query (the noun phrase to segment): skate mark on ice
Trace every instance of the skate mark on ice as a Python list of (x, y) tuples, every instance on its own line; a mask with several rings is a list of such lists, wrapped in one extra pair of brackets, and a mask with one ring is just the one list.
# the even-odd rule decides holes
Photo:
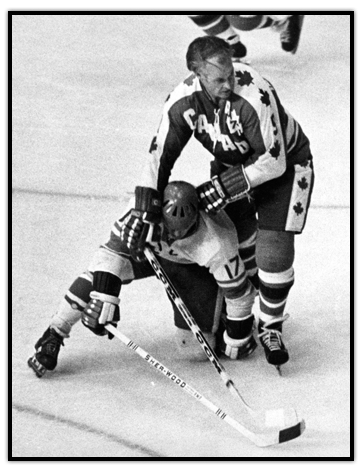
[(13, 404), (12, 407), (19, 412), (23, 412), (29, 414), (51, 421), (69, 426), (79, 430), (80, 431), (90, 433), (116, 443), (124, 446), (130, 449), (152, 457), (167, 457), (155, 451), (141, 445), (136, 444), (116, 435), (107, 432), (93, 427), (84, 423), (60, 417), (60, 416), (47, 413), (31, 407), (17, 404)]
[[(91, 200), (114, 201), (119, 201), (124, 199), (128, 199), (135, 194), (133, 191), (125, 191), (118, 196), (114, 195), (87, 194), (71, 193), (52, 191), (45, 191), (33, 189), (21, 188), (12, 188), (12, 193), (42, 195), (59, 197), (68, 198), (74, 198)], [(309, 208), (318, 209), (335, 209), (339, 210), (350, 209), (350, 205), (328, 204), (311, 204)]]
[[(118, 201), (125, 196), (102, 195), (84, 194), (67, 192), (53, 191), (45, 191), (33, 189), (17, 188), (13, 188), (12, 193), (39, 195), (51, 196), (52, 197), (74, 198), (90, 200)], [(130, 197), (134, 193), (126, 192)]]

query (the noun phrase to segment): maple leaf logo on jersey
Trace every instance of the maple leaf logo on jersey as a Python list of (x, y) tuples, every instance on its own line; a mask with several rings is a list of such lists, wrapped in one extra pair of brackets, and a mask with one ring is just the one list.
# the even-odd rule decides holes
[(195, 78), (195, 74), (194, 73), (192, 74), (185, 79), (184, 84), (188, 86), (194, 85), (193, 84)]
[(152, 140), (151, 147), (150, 145), (149, 153), (153, 153), (152, 152), (157, 150), (157, 138), (155, 135), (154, 138)]
[(269, 106), (271, 104), (270, 99), (268, 92), (261, 89), (259, 89), (259, 91), (261, 95), (261, 101), (264, 105)]
[(248, 86), (252, 84), (253, 84), (253, 78), (249, 72), (248, 71), (240, 72), (242, 71), (237, 71), (235, 75), (236, 76), (238, 85), (243, 86)]
[(309, 185), (308, 186), (308, 182), (306, 178), (304, 176), (302, 179), (298, 181), (298, 183), (299, 187), (303, 190), (307, 189)]
[(274, 146), (269, 149), (269, 151), (270, 155), (276, 159), (279, 157), (281, 149), (280, 145), (278, 141), (275, 141)]
[(304, 211), (304, 209), (301, 203), (302, 202), (298, 202), (294, 207), (293, 205), (293, 208), (295, 212), (297, 215), (301, 215)]

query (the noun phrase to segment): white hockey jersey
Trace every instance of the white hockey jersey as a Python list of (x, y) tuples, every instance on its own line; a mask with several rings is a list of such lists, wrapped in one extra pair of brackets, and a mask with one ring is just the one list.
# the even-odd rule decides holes
[(238, 253), (238, 240), (236, 230), (232, 222), (224, 211), (212, 217), (208, 215), (204, 212), (200, 211), (198, 226), (197, 231), (186, 238), (170, 242), (164, 237), (159, 243), (155, 243), (153, 248), (155, 253), (163, 258), (183, 264), (190, 264), (195, 263), (201, 266), (207, 267), (216, 280), (219, 286), (223, 289), (225, 296), (232, 299), (240, 297), (245, 290), (246, 280), (247, 276), (244, 265)]

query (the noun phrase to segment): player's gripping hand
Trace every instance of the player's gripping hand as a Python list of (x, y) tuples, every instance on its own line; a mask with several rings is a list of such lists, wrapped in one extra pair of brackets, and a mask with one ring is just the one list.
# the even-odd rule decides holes
[(147, 229), (148, 225), (143, 220), (142, 216), (142, 212), (132, 209), (130, 214), (126, 217), (123, 223), (121, 230), (121, 238), (126, 244), (130, 252), (131, 257), (138, 262), (142, 261), (144, 258), (143, 251), (145, 243), (145, 234), (147, 234)]
[(224, 352), (225, 355), (233, 360), (235, 360), (239, 358), (239, 356), (244, 354), (246, 344), (246, 340), (243, 339), (239, 340), (234, 339), (230, 337), (229, 336), (226, 331), (225, 331), (223, 335), (223, 339), (225, 343)]
[(231, 167), (231, 168), (223, 172), (218, 176), (213, 176), (211, 180), (204, 183), (197, 187), (197, 190), (202, 209), (211, 214), (216, 214), (221, 210), (229, 203), (239, 199), (248, 193), (250, 186), (246, 176), (242, 165)]
[(131, 257), (136, 261), (139, 262), (145, 259), (144, 252), (147, 236), (151, 225), (153, 226), (161, 222), (161, 204), (160, 193), (154, 189), (146, 187), (137, 186), (135, 190), (135, 207), (125, 219), (121, 231), (121, 240), (125, 242), (130, 252)]
[(101, 336), (108, 334), (110, 339), (114, 336), (105, 329), (106, 324), (110, 323), (116, 327), (120, 317), (119, 307), (120, 299), (114, 296), (100, 293), (96, 291), (92, 291), (90, 294), (91, 299), (85, 308), (82, 314), (82, 323), (94, 333)]

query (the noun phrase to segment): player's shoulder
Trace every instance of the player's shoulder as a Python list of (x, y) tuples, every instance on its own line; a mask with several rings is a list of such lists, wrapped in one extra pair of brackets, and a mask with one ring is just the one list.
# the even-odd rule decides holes
[(232, 221), (224, 210), (223, 210), (214, 215), (209, 214), (204, 211), (200, 211), (200, 215), (206, 227), (211, 231), (213, 231), (217, 237), (221, 236), (225, 237), (225, 235), (229, 233), (234, 236), (235, 232), (235, 227)]
[(201, 91), (200, 83), (197, 77), (194, 73), (192, 73), (178, 84), (168, 96), (165, 102), (166, 106), (170, 108), (174, 105), (181, 102), (187, 102), (192, 99), (193, 94)]
[(233, 65), (235, 72), (235, 81), (236, 89), (242, 91), (246, 92), (253, 89), (263, 86), (265, 80), (257, 70), (246, 64), (238, 62), (234, 62)]

